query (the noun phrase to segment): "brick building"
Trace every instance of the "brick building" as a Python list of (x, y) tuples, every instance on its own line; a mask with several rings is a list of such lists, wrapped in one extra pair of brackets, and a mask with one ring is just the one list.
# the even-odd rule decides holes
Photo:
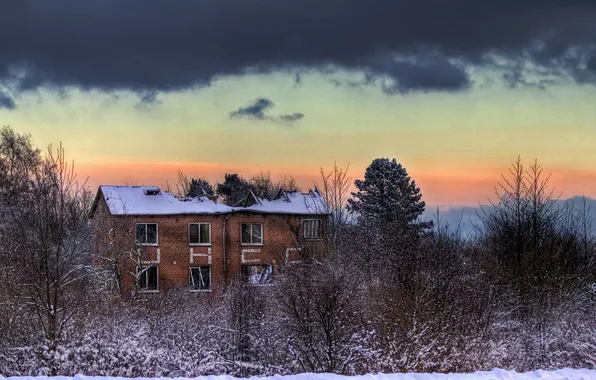
[(250, 193), (241, 205), (233, 207), (214, 202), (205, 196), (194, 198), (181, 198), (152, 186), (99, 186), (90, 216), (94, 232), (95, 264), (112, 271), (120, 290), (127, 295), (135, 289), (145, 292), (160, 292), (176, 287), (195, 292), (219, 292), (231, 281), (237, 280), (256, 285), (270, 284), (281, 266), (299, 261), (306, 255), (324, 255), (328, 212), (322, 197), (316, 189), (307, 193), (281, 191), (275, 200), (260, 199)]

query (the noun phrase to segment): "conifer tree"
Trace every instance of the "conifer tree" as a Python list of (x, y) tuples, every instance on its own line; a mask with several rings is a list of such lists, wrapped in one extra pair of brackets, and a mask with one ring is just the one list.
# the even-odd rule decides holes
[(188, 191), (186, 196), (191, 197), (196, 197), (206, 195), (209, 199), (216, 200), (216, 195), (214, 189), (210, 182), (206, 179), (202, 178), (192, 178), (189, 183), (188, 187)]
[(241, 201), (246, 198), (251, 189), (249, 183), (243, 178), (237, 174), (225, 174), (225, 178), (224, 182), (217, 185), (217, 191), (218, 195), (222, 197), (224, 203), (228, 205), (233, 206), (237, 204)]
[(364, 180), (356, 180), (355, 185), (359, 191), (352, 193), (353, 198), (348, 200), (348, 209), (356, 214), (362, 223), (373, 224), (381, 223), (385, 225), (397, 225), (414, 227), (418, 230), (423, 230), (432, 226), (432, 222), (420, 222), (419, 218), (425, 210), (425, 202), (421, 200), (422, 195), (414, 180), (410, 177), (406, 169), (394, 159), (382, 158), (376, 158), (366, 169)]

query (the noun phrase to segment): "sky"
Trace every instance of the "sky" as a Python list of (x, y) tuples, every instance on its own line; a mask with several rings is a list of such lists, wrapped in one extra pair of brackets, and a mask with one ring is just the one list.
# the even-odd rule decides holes
[(476, 205), (493, 196), (495, 184), (519, 155), (528, 164), (538, 159), (563, 199), (579, 195), (596, 196), (596, 15), (596, 4), (592, 1), (534, 0), (502, 1), (381, 0), (366, 2), (359, 0), (182, 0), (167, 3), (157, 0), (86, 0), (22, 0), (0, 2), (0, 121), (30, 135), (39, 147), (62, 142), (80, 177), (94, 188), (101, 184), (150, 184), (175, 186), (177, 171), (222, 182), (224, 173), (254, 174), (262, 169), (275, 175), (293, 175), (306, 190), (318, 179), (319, 168), (350, 165), (349, 177), (361, 178), (367, 165), (376, 157), (397, 158), (421, 188), (424, 200), (431, 205)]

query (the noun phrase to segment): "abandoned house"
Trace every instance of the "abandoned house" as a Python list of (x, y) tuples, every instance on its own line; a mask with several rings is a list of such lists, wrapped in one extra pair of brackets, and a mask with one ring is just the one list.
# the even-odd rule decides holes
[(274, 200), (259, 199), (251, 191), (242, 203), (232, 207), (215, 202), (206, 196), (191, 198), (179, 197), (153, 186), (100, 186), (89, 217), (94, 230), (94, 264), (112, 272), (110, 277), (122, 293), (129, 294), (134, 291), (147, 292), (159, 292), (174, 288), (185, 288), (192, 292), (219, 292), (232, 281), (242, 281), (254, 285), (264, 285), (272, 283), (280, 266), (300, 262), (304, 256), (324, 254), (328, 209), (318, 190), (312, 190), (307, 193), (281, 191)]

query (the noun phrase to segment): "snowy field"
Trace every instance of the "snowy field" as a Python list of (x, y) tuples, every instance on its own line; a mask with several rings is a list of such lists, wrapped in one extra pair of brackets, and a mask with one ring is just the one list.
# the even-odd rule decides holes
[[(518, 373), (514, 371), (510, 371), (495, 369), (490, 371), (467, 374), (452, 374), (420, 373), (398, 374), (386, 374), (355, 376), (351, 377), (331, 374), (304, 374), (284, 376), (256, 377), (252, 377), (249, 379), (260, 380), (274, 379), (277, 380), (564, 380), (596, 380), (596, 370), (580, 369), (564, 369), (553, 371), (538, 371), (523, 373)], [(4, 377), (0, 375), (0, 379), (23, 380), (113, 380), (127, 379), (120, 377), (111, 377), (89, 376), (77, 375), (73, 377), (67, 377), (63, 376), (51, 377), (42, 376), (36, 377)], [(224, 376), (206, 376), (191, 378), (194, 380), (233, 380), (238, 378), (222, 375)], [(165, 380), (170, 378), (154, 378), (151, 380)], [(174, 378), (178, 380), (183, 380), (187, 378)]]

